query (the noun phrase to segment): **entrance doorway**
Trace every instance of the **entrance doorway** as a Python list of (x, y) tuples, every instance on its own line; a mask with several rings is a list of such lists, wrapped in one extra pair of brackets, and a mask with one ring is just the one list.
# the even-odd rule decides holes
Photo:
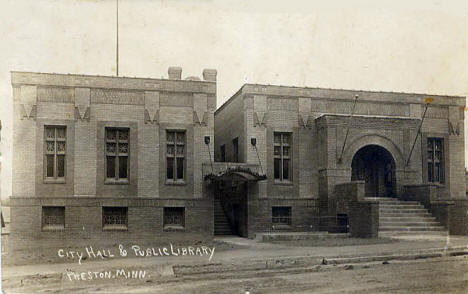
[(353, 158), (351, 166), (352, 170), (351, 177), (351, 181), (361, 180), (365, 181), (365, 193), (366, 197), (394, 197), (396, 194), (395, 162), (389, 151), (382, 147), (377, 145), (367, 145), (357, 151)]

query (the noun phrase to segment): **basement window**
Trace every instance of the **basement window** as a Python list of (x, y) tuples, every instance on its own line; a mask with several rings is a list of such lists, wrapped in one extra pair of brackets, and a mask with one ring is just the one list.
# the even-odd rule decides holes
[(64, 230), (65, 226), (65, 207), (61, 206), (46, 206), (42, 207), (42, 230), (47, 231)]
[(128, 207), (102, 207), (102, 222), (103, 230), (128, 230)]
[(275, 225), (286, 225), (290, 226), (291, 224), (291, 207), (281, 206), (277, 206), (279, 207), (272, 207), (272, 224)]
[(185, 228), (185, 208), (183, 207), (165, 207), (164, 210), (164, 230), (180, 230)]

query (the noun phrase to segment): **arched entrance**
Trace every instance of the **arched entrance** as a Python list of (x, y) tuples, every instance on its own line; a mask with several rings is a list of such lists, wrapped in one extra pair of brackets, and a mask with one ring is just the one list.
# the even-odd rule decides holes
[(351, 177), (351, 181), (360, 180), (365, 180), (365, 191), (366, 197), (395, 197), (396, 191), (395, 162), (390, 152), (381, 146), (375, 145), (367, 145), (358, 150), (353, 157), (351, 166), (352, 170)]

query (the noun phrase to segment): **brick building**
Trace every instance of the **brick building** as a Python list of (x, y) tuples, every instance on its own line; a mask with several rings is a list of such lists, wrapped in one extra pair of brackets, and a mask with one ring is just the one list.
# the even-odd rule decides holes
[(203, 70), (203, 79), (192, 77), (181, 80), (181, 68), (170, 67), (168, 79), (153, 79), (12, 72), (11, 76), (14, 102), (12, 178), (12, 194), (9, 200), (12, 224), (9, 246), (15, 250), (56, 246), (82, 246), (96, 244), (106, 245), (129, 241), (136, 242), (153, 241), (166, 242), (184, 239), (198, 240), (210, 237), (213, 225), (211, 216), (212, 206), (204, 186), (201, 171), (203, 162), (211, 162), (213, 143), (205, 144), (205, 138), (214, 139), (214, 112), (216, 108), (216, 70)]
[[(8, 201), (11, 217), (9, 248), (20, 249), (113, 244), (129, 242), (167, 243), (210, 239), (214, 234), (234, 234), (253, 238), (257, 233), (275, 231), (346, 230), (349, 225), (352, 235), (374, 237), (386, 231), (447, 231), (456, 234), (467, 234), (467, 212), (464, 175), (464, 97), (289, 87), (246, 84), (216, 111), (216, 70), (203, 70), (203, 81), (196, 77), (181, 79), (181, 68), (171, 67), (168, 79), (154, 79), (12, 72), (14, 110), (12, 195)], [(412, 226), (391, 214), (408, 213)]]
[[(343, 226), (351, 225), (351, 234), (359, 236), (374, 236), (403, 231), (444, 231), (449, 228), (452, 233), (467, 233), (464, 171), (464, 115), (465, 97), (455, 97), (400, 93), (304, 88), (251, 84), (246, 84), (215, 112), (215, 160), (220, 161), (233, 161), (248, 164), (260, 164), (266, 175), (266, 180), (240, 188), (236, 196), (220, 196), (222, 206), (234, 211), (241, 207), (237, 222), (244, 236), (251, 236), (260, 231), (283, 230), (346, 230)], [(391, 214), (401, 212), (411, 219), (398, 218)], [(419, 136), (418, 131), (424, 114), (424, 118)], [(414, 216), (411, 212), (422, 213)]]

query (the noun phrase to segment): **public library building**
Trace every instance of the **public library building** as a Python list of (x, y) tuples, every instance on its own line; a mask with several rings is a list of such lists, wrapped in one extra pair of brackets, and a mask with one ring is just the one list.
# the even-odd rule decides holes
[(194, 77), (182, 79), (180, 67), (170, 67), (167, 79), (158, 79), (16, 72), (11, 74), (14, 105), (12, 194), (3, 207), (10, 210), (10, 231), (8, 247), (15, 250), (21, 249), (114, 244), (136, 242), (162, 243), (207, 240), (216, 235), (237, 235), (250, 238), (274, 232), (346, 232), (359, 237), (376, 237), (400, 233), (467, 234), (468, 230), (464, 162), (464, 115), (465, 97), (309, 88), (246, 84), (217, 110), (216, 103), (216, 70), (205, 69), (202, 78)]

